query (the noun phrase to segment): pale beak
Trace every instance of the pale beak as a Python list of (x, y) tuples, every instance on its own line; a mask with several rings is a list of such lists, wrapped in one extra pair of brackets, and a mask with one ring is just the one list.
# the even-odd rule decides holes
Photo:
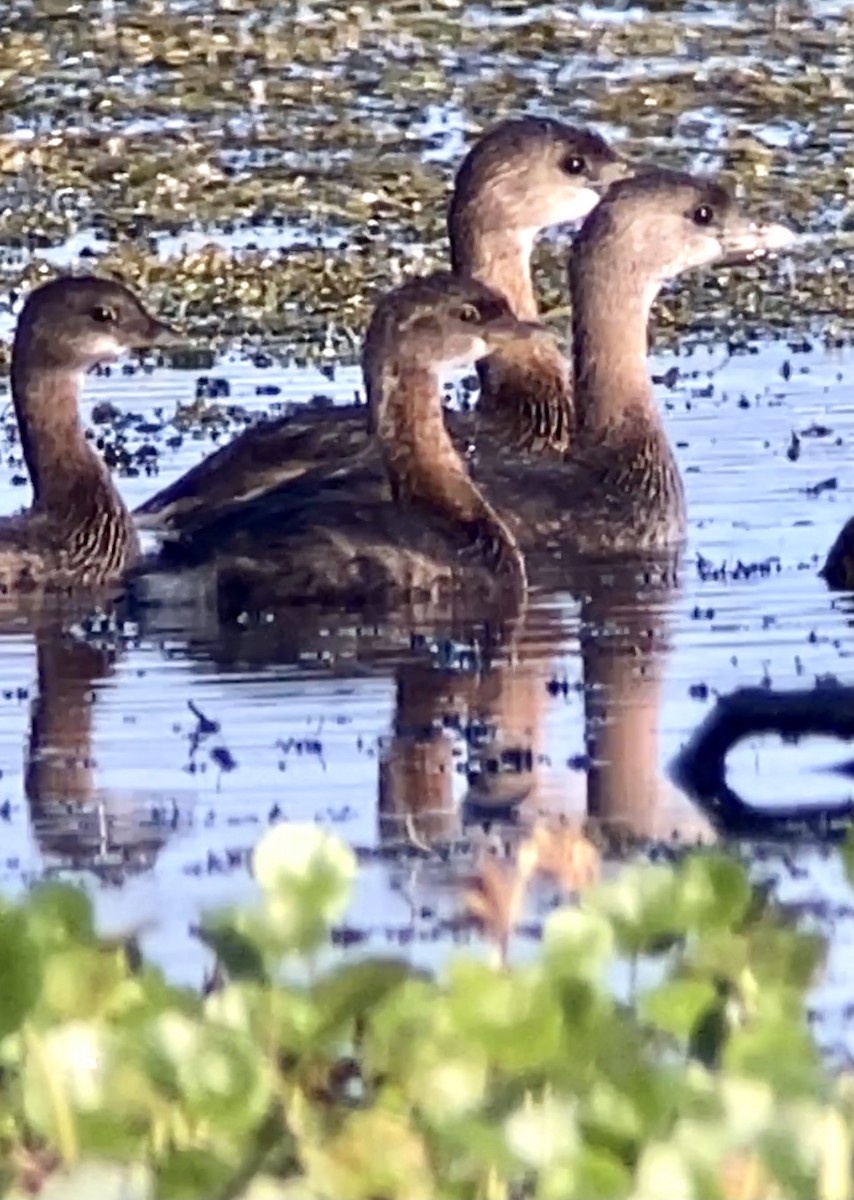
[(794, 230), (780, 223), (764, 222), (744, 218), (728, 220), (722, 233), (723, 262), (728, 265), (736, 265), (740, 263), (748, 263), (758, 258), (790, 248), (797, 241), (798, 235)]
[(182, 345), (186, 345), (188, 339), (186, 334), (180, 329), (163, 322), (156, 318), (149, 316), (146, 328), (140, 333), (135, 345), (134, 349), (142, 349), (150, 347), (166, 347)]
[(554, 340), (555, 335), (548, 327), (540, 323), (536, 322), (518, 320), (512, 317), (499, 317), (486, 323), (480, 331), (483, 339), (491, 349), (518, 341), (527, 341), (533, 339), (543, 339)]
[(637, 173), (639, 164), (633, 163), (623, 158), (618, 158), (600, 168), (598, 178), (593, 184), (596, 190), (601, 194), (608, 190), (611, 185), (619, 180), (632, 177)]

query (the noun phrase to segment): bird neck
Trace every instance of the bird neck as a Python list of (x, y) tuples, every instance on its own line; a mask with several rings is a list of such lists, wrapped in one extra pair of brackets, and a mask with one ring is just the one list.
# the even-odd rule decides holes
[(570, 286), (573, 314), (572, 351), (574, 396), (579, 428), (585, 437), (615, 436), (625, 427), (637, 429), (638, 423), (660, 426), (647, 365), (648, 327), (652, 304), (658, 292), (658, 282), (648, 280), (621, 259), (614, 244), (579, 245), (570, 258)]
[(369, 383), (374, 429), (381, 446), (393, 493), (396, 500), (420, 505), (454, 525), (464, 528), (484, 550), (486, 562), (493, 561), (497, 569), (520, 577), (524, 586), (524, 563), (515, 536), (472, 479), (445, 426), (440, 377), (434, 366), (397, 358), (382, 363), (379, 378)]

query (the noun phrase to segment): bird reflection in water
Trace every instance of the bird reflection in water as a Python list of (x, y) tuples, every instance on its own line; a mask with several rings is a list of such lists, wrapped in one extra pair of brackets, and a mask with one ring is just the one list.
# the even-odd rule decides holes
[(100, 788), (93, 741), (93, 728), (98, 690), (111, 679), (124, 649), (106, 617), (103, 638), (71, 632), (72, 622), (64, 615), (40, 619), (34, 630), (37, 656), (37, 691), (32, 706), (24, 772), (25, 790), (34, 836), (45, 860), (45, 876), (57, 871), (84, 870), (95, 874), (105, 883), (120, 884), (125, 878), (150, 869), (179, 821), (177, 808), (160, 816), (160, 807), (144, 803), (142, 797)]
[[(482, 661), (476, 671), (455, 670), (413, 661), (397, 669), (394, 726), (382, 754), (379, 777), (379, 827), (384, 843), (413, 840), (427, 846), (462, 838), (467, 826), (524, 825), (545, 817), (585, 822), (611, 847), (651, 841), (691, 841), (711, 836), (707, 823), (664, 777), (660, 744), (660, 719), (664, 677), (669, 649), (669, 616), (678, 595), (675, 560), (660, 557), (587, 564), (562, 573), (562, 590), (546, 605), (543, 596), (490, 661)], [(570, 759), (570, 747), (561, 745), (559, 761), (547, 756), (547, 727), (555, 704), (575, 703), (581, 693), (584, 753)], [(581, 682), (577, 689), (549, 683), (550, 663), (577, 652), (580, 656)]]

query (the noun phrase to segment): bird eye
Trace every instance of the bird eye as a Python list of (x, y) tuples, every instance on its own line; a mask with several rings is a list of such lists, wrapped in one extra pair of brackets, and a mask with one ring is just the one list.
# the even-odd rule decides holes
[(114, 309), (104, 306), (96, 306), (91, 310), (91, 315), (94, 320), (100, 323), (114, 322), (116, 318), (116, 314)]
[(460, 308), (458, 315), (461, 321), (470, 323), (480, 321), (480, 314), (477, 308), (472, 304), (463, 304)]
[(563, 170), (568, 174), (573, 175), (579, 175), (584, 173), (586, 169), (586, 163), (583, 157), (579, 155), (570, 154), (563, 159), (562, 166)]
[(714, 212), (711, 206), (704, 204), (697, 207), (692, 214), (692, 219), (695, 224), (699, 226), (708, 226), (712, 221), (714, 217)]

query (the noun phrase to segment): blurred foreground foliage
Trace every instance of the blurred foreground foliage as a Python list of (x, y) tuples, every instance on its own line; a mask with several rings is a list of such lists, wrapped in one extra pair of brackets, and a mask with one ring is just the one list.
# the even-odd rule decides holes
[[(70, 886), (41, 885), (19, 905), (0, 904), (0, 1194), (83, 1200), (241, 1197), (245, 1200), (432, 1200), (439, 1197), (542, 1200), (851, 1198), (854, 1085), (824, 1067), (808, 1030), (804, 996), (823, 958), (821, 941), (796, 930), (751, 885), (742, 866), (720, 853), (707, 853), (670, 865), (631, 865), (600, 883), (594, 849), (578, 834), (537, 829), (511, 863), (487, 858), (471, 881), (464, 900), (495, 953), (456, 955), (436, 978), (394, 957), (340, 960), (329, 953), (329, 931), (346, 909), (357, 865), (348, 847), (315, 827), (280, 825), (268, 833), (255, 850), (258, 902), (207, 919), (201, 936), (217, 955), (216, 985), (205, 995), (175, 987), (128, 942), (98, 936), (86, 896)], [(511, 965), (507, 948), (527, 892), (544, 878), (576, 899), (550, 912), (537, 954)]]

